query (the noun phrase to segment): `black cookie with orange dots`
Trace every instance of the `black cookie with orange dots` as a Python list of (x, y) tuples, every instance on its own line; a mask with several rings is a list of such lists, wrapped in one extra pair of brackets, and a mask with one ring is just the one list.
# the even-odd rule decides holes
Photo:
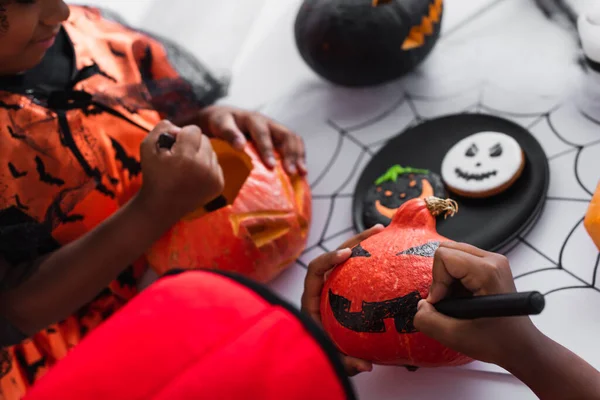
[(400, 206), (409, 200), (415, 198), (423, 198), (431, 196), (445, 198), (447, 195), (443, 182), (440, 176), (428, 170), (409, 167), (403, 167), (399, 165), (394, 165), (383, 175), (376, 180), (373, 185), (366, 193), (364, 197), (363, 212), (363, 223), (366, 229), (378, 224), (388, 225), (396, 211)]

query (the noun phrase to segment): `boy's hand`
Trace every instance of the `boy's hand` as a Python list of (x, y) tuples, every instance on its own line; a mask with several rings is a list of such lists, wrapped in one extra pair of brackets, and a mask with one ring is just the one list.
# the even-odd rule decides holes
[(307, 173), (305, 161), (305, 150), (302, 138), (283, 126), (258, 113), (246, 111), (224, 106), (210, 106), (200, 111), (200, 117), (198, 122), (203, 131), (212, 136), (226, 140), (236, 148), (241, 150), (247, 142), (244, 133), (249, 134), (256, 146), (265, 164), (270, 167), (275, 167), (275, 151), (282, 155), (284, 167), (288, 174), (293, 175), (298, 174), (303, 175)]
[[(302, 297), (302, 311), (309, 315), (320, 324), (321, 320), (320, 307), (321, 295), (327, 276), (335, 266), (347, 260), (351, 254), (351, 248), (373, 235), (380, 232), (383, 229), (383, 225), (377, 225), (348, 240), (339, 247), (337, 251), (327, 253), (320, 256), (311, 262), (308, 267), (308, 271), (305, 280), (304, 291)], [(367, 361), (344, 355), (342, 355), (342, 361), (344, 364), (348, 375), (353, 376), (361, 372), (372, 371), (372, 363)]]
[[(168, 121), (162, 121), (150, 132), (141, 144), (141, 162), (143, 177), (143, 184), (138, 197), (148, 210), (152, 219), (161, 216), (174, 223), (187, 214), (206, 204), (215, 198), (222, 192), (224, 184), (224, 177), (216, 155), (207, 136), (203, 135), (200, 129), (195, 126), (189, 126), (182, 128), (177, 127)], [(159, 148), (157, 142), (160, 133), (169, 133), (177, 139), (171, 149)]]
[(447, 296), (452, 288), (458, 284), (476, 296), (509, 293), (516, 291), (509, 264), (504, 256), (484, 251), (470, 245), (461, 243), (443, 243), (435, 253), (433, 269), (433, 282), (427, 299), (420, 302), (414, 322), (417, 329), (428, 336), (457, 351), (478, 360), (503, 365), (509, 358), (519, 357), (519, 351), (525, 343), (531, 343), (531, 338), (539, 332), (528, 317), (517, 317), (471, 320), (459, 320), (442, 315), (435, 310), (435, 304)]

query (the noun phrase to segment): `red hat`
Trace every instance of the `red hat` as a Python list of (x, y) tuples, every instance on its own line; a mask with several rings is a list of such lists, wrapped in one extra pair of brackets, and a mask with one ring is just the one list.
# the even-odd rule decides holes
[(314, 322), (261, 286), (246, 279), (213, 271), (195, 270), (167, 275), (145, 290), (86, 338), (31, 388), (25, 399), (30, 400), (114, 400), (241, 399), (282, 400), (355, 399), (353, 390), (340, 361), (337, 350)]

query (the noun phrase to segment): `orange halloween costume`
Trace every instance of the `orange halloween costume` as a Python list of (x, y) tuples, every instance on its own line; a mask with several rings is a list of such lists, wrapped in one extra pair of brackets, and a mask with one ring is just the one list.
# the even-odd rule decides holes
[[(103, 17), (99, 9), (71, 6), (71, 17), (63, 25), (63, 45), (71, 49), (72, 76), (60, 89), (43, 84), (29, 85), (25, 76), (7, 83), (0, 80), (0, 254), (13, 269), (0, 273), (0, 285), (5, 289), (17, 284), (31, 273), (18, 267), (79, 238), (113, 213), (136, 193), (141, 183), (141, 169), (139, 161), (139, 146), (146, 134), (164, 117), (172, 118), (186, 107), (195, 109), (208, 105), (222, 95), (220, 83), (202, 69), (201, 65), (171, 45)], [(0, 399), (20, 399), (27, 389), (86, 335), (136, 294), (137, 281), (146, 268), (145, 259), (139, 259), (91, 303), (69, 318), (13, 346), (2, 348), (0, 356)], [(199, 83), (183, 77), (185, 72), (197, 75)], [(11, 329), (0, 326), (0, 331)]]

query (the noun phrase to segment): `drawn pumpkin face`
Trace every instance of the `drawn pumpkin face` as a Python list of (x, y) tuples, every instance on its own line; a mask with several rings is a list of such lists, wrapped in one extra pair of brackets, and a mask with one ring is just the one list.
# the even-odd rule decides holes
[(363, 215), (363, 223), (366, 228), (379, 224), (386, 226), (390, 223), (394, 215), (398, 208), (408, 201), (415, 198), (423, 198), (434, 196), (442, 198), (446, 196), (446, 192), (442, 180), (438, 175), (427, 170), (394, 165), (383, 175), (375, 181), (375, 185), (369, 189), (364, 198)]
[(469, 358), (447, 348), (438, 342), (416, 331), (413, 322), (419, 300), (427, 297), (432, 278), (433, 257), (440, 243), (449, 240), (437, 233), (435, 216), (443, 212), (455, 213), (457, 203), (430, 197), (426, 199), (412, 199), (400, 207), (389, 226), (380, 233), (372, 236), (353, 248), (351, 257), (335, 268), (325, 283), (321, 298), (321, 314), (323, 326), (339, 349), (345, 354), (374, 362), (378, 364), (420, 367), (431, 367), (459, 365), (471, 362)]
[(186, 217), (176, 225), (153, 246), (147, 256), (152, 267), (160, 274), (174, 268), (211, 268), (239, 273), (263, 283), (271, 281), (297, 258), (305, 247), (311, 218), (311, 199), (310, 188), (304, 177), (291, 177), (285, 173), (280, 161), (273, 170), (264, 165), (252, 144), (248, 144), (243, 152), (236, 151), (224, 141), (211, 140), (224, 173), (225, 185), (223, 196), (215, 202)]

